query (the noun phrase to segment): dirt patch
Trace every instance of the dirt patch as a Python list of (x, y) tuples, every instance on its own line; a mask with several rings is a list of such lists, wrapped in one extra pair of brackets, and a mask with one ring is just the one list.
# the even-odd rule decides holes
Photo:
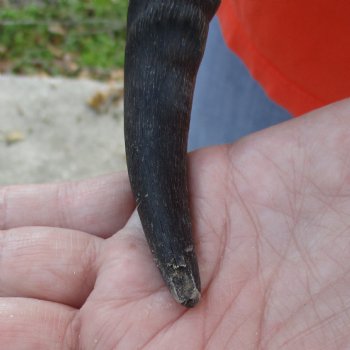
[[(0, 184), (35, 183), (85, 178), (105, 173), (126, 169), (125, 158), (123, 128), (123, 114), (122, 87), (121, 83), (112, 86), (95, 81), (85, 80), (73, 80), (57, 78), (39, 78), (7, 76), (1, 76), (0, 81)], [(93, 108), (91, 102), (95, 96), (104, 96), (100, 103), (107, 103)]]

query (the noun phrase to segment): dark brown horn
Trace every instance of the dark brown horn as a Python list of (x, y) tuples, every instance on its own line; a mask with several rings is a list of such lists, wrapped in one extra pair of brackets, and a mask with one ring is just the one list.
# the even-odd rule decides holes
[(169, 289), (176, 301), (188, 307), (193, 307), (200, 299), (200, 280), (197, 261), (192, 238), (187, 179), (187, 140), (195, 79), (203, 54), (208, 31), (208, 25), (218, 6), (220, 0), (130, 0), (128, 13), (125, 73), (125, 136), (127, 163), (131, 186), (136, 199), (139, 214), (145, 234), (156, 263)]

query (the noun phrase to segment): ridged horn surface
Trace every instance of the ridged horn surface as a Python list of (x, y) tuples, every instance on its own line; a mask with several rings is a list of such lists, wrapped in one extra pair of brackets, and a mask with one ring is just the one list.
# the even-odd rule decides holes
[(213, 0), (130, 0), (128, 13), (126, 55), (125, 60), (125, 136), (127, 163), (131, 186), (136, 199), (138, 211), (146, 237), (156, 263), (169, 289), (176, 301), (188, 307), (194, 306), (200, 299), (200, 279), (192, 235), (187, 176), (187, 143), (191, 109), (196, 75), (203, 55), (208, 31), (208, 25), (220, 2)]

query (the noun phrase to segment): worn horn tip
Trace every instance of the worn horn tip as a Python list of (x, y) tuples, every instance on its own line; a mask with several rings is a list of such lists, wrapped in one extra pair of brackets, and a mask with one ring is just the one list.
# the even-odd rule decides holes
[(201, 296), (201, 294), (197, 289), (195, 290), (194, 290), (191, 297), (189, 298), (188, 298), (182, 302), (181, 301), (181, 305), (182, 305), (188, 308), (192, 308), (197, 305), (200, 300)]
[(191, 308), (198, 304), (201, 298), (200, 287), (197, 285), (193, 276), (191, 273), (186, 273), (185, 269), (178, 271), (168, 279), (168, 283), (170, 291), (176, 301), (180, 304), (188, 308)]

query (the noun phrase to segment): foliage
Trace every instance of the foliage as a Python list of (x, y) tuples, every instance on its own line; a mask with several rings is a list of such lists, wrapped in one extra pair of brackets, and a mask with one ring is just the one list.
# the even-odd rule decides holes
[(64, 0), (22, 1), (23, 5), (14, 4), (14, 1), (0, 1), (0, 72), (12, 72), (24, 74), (41, 73), (52, 75), (58, 74), (72, 76), (87, 75), (99, 78), (107, 78), (111, 72), (123, 67), (124, 58), (126, 18), (128, 0)]

